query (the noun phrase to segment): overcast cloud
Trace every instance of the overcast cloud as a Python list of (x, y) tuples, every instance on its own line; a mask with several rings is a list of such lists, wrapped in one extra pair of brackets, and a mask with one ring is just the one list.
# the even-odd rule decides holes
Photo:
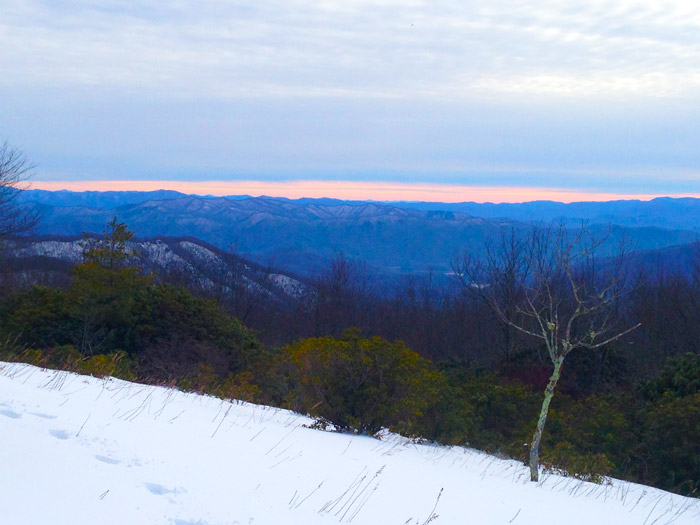
[(0, 134), (25, 149), (38, 163), (37, 179), (307, 179), (322, 178), (550, 186), (646, 193), (700, 192), (700, 8), (695, 1), (540, 1), (532, 7), (515, 0), (469, 1), (299, 1), (131, 1), (4, 0), (0, 11)]

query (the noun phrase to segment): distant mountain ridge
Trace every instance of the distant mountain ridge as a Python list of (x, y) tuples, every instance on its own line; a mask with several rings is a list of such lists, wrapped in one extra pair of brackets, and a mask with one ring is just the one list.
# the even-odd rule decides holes
[[(325, 198), (304, 198), (296, 199), (260, 197), (257, 199), (291, 203), (298, 206), (315, 205), (319, 207), (354, 206), (374, 204), (421, 211), (434, 211), (455, 212), (488, 219), (498, 219), (505, 218), (522, 222), (579, 221), (583, 220), (593, 224), (609, 224), (633, 227), (654, 227), (673, 230), (700, 231), (700, 199), (686, 197), (682, 198), (660, 197), (648, 201), (636, 200), (596, 201), (565, 203), (550, 201), (535, 201), (520, 203), (487, 203), (465, 202), (461, 203), (389, 201), (362, 201)], [(26, 190), (21, 197), (22, 201), (58, 206), (84, 206), (98, 208), (115, 208), (129, 204), (137, 204), (152, 200), (172, 200), (190, 196), (208, 199), (242, 200), (252, 198), (246, 195), (233, 195), (221, 197), (190, 195), (170, 190), (161, 190), (145, 192), (131, 191), (85, 192), (33, 190)]]
[[(561, 220), (572, 222), (583, 220), (595, 224), (611, 224), (630, 227), (654, 227), (666, 229), (700, 231), (700, 199), (660, 197), (649, 201), (631, 200), (624, 200), (601, 202), (582, 202), (564, 203), (549, 201), (535, 201), (523, 203), (439, 203), (439, 209), (461, 212), (486, 218), (506, 217), (515, 220), (526, 222), (547, 222)], [(398, 202), (394, 206), (416, 209), (434, 209), (434, 203), (420, 203)]]
[(300, 205), (290, 201), (266, 198), (251, 198), (238, 200), (187, 196), (175, 199), (153, 200), (106, 209), (86, 206), (57, 206), (26, 202), (41, 214), (38, 234), (73, 235), (85, 232), (100, 232), (115, 214), (139, 237), (170, 236), (193, 236), (224, 249), (232, 247), (259, 263), (280, 266), (297, 273), (307, 274), (326, 266), (327, 261), (339, 253), (361, 260), (382, 271), (421, 271), (432, 265), (447, 269), (457, 248), (473, 243), (480, 243), (500, 230), (497, 222), (452, 212), (431, 212), (400, 208), (377, 203), (366, 203), (356, 206), (344, 204), (329, 206), (314, 204)]
[[(695, 199), (658, 199), (650, 202), (628, 201), (609, 203), (576, 203), (579, 207), (558, 203), (528, 203), (521, 205), (491, 205), (428, 203), (407, 203), (351, 202), (310, 199), (293, 200), (264, 197), (246, 198), (184, 196), (175, 192), (111, 192), (107, 196), (97, 193), (76, 196), (62, 191), (54, 200), (52, 192), (34, 193), (30, 190), (23, 195), (24, 205), (35, 208), (43, 218), (39, 225), (40, 234), (77, 235), (84, 231), (100, 232), (115, 215), (140, 237), (173, 236), (192, 236), (224, 249), (232, 249), (263, 265), (272, 264), (301, 275), (309, 275), (325, 267), (330, 259), (340, 253), (357, 260), (365, 261), (373, 272), (390, 275), (430, 271), (448, 273), (455, 256), (462, 252), (483, 253), (485, 243), (497, 240), (505, 228), (525, 233), (533, 224), (559, 218), (577, 226), (586, 219), (594, 234), (601, 236), (610, 234), (610, 249), (622, 238), (626, 238), (632, 250), (656, 250), (698, 241), (700, 227), (700, 201)], [(634, 215), (639, 210), (664, 210), (670, 207), (684, 216), (686, 229), (654, 226), (665, 222), (673, 226), (681, 221), (672, 214)], [(554, 216), (563, 213), (570, 213), (586, 212), (586, 217)], [(479, 217), (465, 211), (489, 212), (494, 217)], [(512, 213), (517, 217), (503, 217), (500, 211)], [(81, 205), (70, 205), (74, 197)]]
[[(242, 287), (263, 295), (281, 300), (300, 297), (307, 293), (307, 285), (297, 278), (270, 268), (264, 268), (235, 254), (227, 253), (198, 239), (189, 237), (162, 237), (146, 239), (133, 239), (127, 243), (127, 249), (135, 254), (132, 262), (157, 275), (178, 276), (183, 282), (209, 292), (216, 289), (230, 289), (234, 287)], [(32, 272), (25, 279), (31, 282), (31, 277), (42, 272), (64, 273), (66, 282), (69, 269), (83, 260), (84, 236), (47, 237), (17, 239), (10, 242), (3, 254), (10, 257), (11, 267), (15, 273)]]

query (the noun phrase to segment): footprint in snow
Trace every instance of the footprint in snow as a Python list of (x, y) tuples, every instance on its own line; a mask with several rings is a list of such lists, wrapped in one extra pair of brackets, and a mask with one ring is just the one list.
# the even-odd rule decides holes
[(56, 429), (53, 429), (49, 430), (50, 435), (58, 439), (65, 440), (69, 438), (70, 437), (68, 432), (64, 430)]
[(1, 415), (14, 419), (18, 419), (22, 417), (22, 414), (12, 411), (14, 410), (8, 409), (2, 409), (0, 412)]
[(57, 416), (53, 415), (46, 414), (37, 412), (30, 412), (31, 415), (41, 418), (46, 419), (56, 419)]
[(93, 456), (99, 461), (105, 463), (115, 465), (120, 463), (120, 461), (106, 456), (98, 455)]
[(146, 482), (144, 484), (149, 491), (150, 492), (155, 495), (178, 494), (185, 492), (185, 489), (181, 488), (170, 489), (164, 486), (159, 484)]

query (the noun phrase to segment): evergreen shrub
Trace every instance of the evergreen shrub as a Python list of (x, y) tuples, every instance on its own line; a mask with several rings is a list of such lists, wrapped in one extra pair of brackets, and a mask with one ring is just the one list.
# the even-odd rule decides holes
[(297, 411), (305, 412), (332, 424), (339, 429), (374, 434), (384, 426), (412, 436), (419, 432), (426, 412), (439, 396), (441, 383), (441, 374), (433, 369), (429, 361), (410, 350), (400, 341), (390, 342), (378, 337), (362, 338), (354, 331), (346, 331), (340, 339), (329, 337), (306, 339), (283, 348), (278, 355), (277, 366), (282, 383), (281, 401), (283, 405)]

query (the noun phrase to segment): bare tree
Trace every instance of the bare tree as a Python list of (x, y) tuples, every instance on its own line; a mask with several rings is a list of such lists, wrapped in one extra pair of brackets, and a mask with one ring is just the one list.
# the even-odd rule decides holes
[(247, 326), (251, 318), (260, 308), (262, 303), (269, 301), (273, 294), (273, 260), (266, 267), (250, 264), (239, 251), (235, 243), (231, 243), (222, 256), (215, 262), (210, 262), (207, 274), (212, 276), (214, 283), (211, 292), (219, 304)]
[(314, 324), (313, 331), (314, 335), (318, 337), (328, 335), (338, 336), (347, 328), (351, 327), (366, 328), (372, 305), (375, 301), (375, 291), (374, 284), (366, 265), (350, 259), (343, 254), (339, 253), (331, 260), (329, 268), (314, 280), (308, 306)]
[(592, 350), (600, 348), (624, 336), (641, 325), (622, 326), (619, 311), (619, 299), (625, 291), (624, 266), (624, 246), (620, 246), (615, 256), (602, 262), (596, 254), (607, 239), (595, 240), (589, 229), (583, 226), (573, 235), (561, 224), (558, 228), (540, 228), (525, 236), (512, 232), (502, 240), (499, 250), (490, 249), (484, 262), (466, 259), (456, 269), (466, 287), (485, 300), (494, 314), (507, 326), (544, 344), (553, 365), (553, 371), (546, 389), (537, 424), (530, 447), (530, 469), (532, 482), (539, 480), (539, 448), (551, 401), (566, 358), (576, 348)]
[(22, 152), (9, 146), (7, 142), (3, 142), (0, 146), (0, 240), (16, 234), (23, 233), (31, 229), (37, 221), (37, 217), (35, 213), (19, 206), (16, 199), (24, 188), (23, 183), (29, 175), (34, 166), (29, 163)]
[(21, 283), (20, 274), (12, 269), (5, 252), (8, 247), (8, 237), (29, 231), (37, 223), (37, 216), (34, 212), (18, 206), (17, 197), (23, 189), (23, 182), (28, 176), (33, 166), (28, 163), (24, 155), (19, 151), (10, 147), (6, 142), (1, 142), (0, 147), (0, 288), (5, 292)]

